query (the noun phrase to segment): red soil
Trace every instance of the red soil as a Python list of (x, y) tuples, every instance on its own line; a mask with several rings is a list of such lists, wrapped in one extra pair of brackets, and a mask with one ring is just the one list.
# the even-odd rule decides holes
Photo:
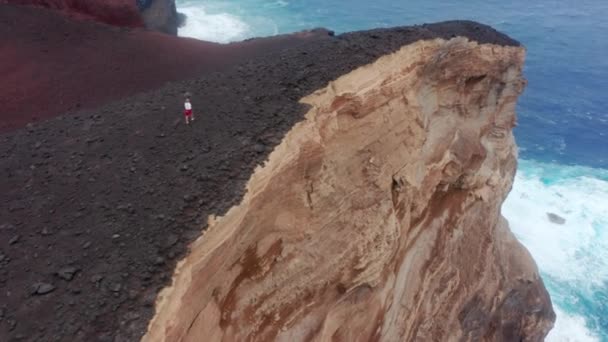
[(55, 10), (74, 17), (83, 18), (87, 18), (112, 25), (130, 27), (142, 27), (143, 23), (137, 7), (134, 0), (39, 0), (0, 0), (0, 4), (32, 5)]
[(180, 38), (143, 30), (121, 28), (84, 20), (73, 20), (57, 12), (33, 7), (9, 5), (0, 5), (0, 74), (2, 78), (0, 85), (0, 132), (24, 126), (29, 122), (46, 119), (71, 111), (95, 107), (142, 91), (154, 89), (169, 81), (181, 80), (199, 76), (203, 73), (217, 71), (253, 57), (295, 46), (311, 39), (320, 39), (328, 36), (327, 31), (318, 30), (309, 33), (260, 39), (239, 43), (223, 45), (191, 39)]

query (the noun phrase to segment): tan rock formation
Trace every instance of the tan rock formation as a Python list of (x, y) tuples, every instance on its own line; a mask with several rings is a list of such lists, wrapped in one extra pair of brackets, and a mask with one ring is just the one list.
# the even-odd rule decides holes
[(311, 106), (305, 120), (294, 127), (249, 181), (247, 194), (241, 204), (213, 222), (177, 268), (172, 286), (163, 291), (157, 303), (157, 311), (144, 341), (541, 341), (553, 324), (554, 316), (549, 298), (530, 255), (515, 239), (499, 209), (510, 189), (516, 167), (516, 149), (512, 133), (517, 98), (526, 84), (521, 74), (525, 52), (523, 48), (482, 45), (461, 38), (449, 40), (418, 41), (338, 79), (302, 100)]

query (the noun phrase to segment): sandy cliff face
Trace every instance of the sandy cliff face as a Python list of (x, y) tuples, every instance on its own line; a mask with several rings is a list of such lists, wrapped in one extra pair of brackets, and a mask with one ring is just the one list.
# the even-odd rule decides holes
[(235, 341), (239, 340), (318, 341), (415, 341), (539, 341), (546, 335), (554, 319), (550, 301), (530, 254), (515, 240), (499, 210), (510, 189), (516, 167), (516, 148), (511, 130), (515, 124), (515, 103), (525, 84), (521, 74), (524, 57), (524, 48), (475, 43), (462, 38), (419, 41), (339, 78), (301, 101), (311, 106), (305, 120), (295, 126), (251, 178), (245, 199), (221, 218), (212, 219), (207, 232), (192, 245), (190, 254), (177, 267), (172, 286), (161, 292), (145, 341)]

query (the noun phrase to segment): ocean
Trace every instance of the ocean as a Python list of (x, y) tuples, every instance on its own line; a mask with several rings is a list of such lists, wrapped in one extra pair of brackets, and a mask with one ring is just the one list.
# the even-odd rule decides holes
[[(338, 33), (380, 27), (400, 26), (455, 19), (470, 19), (491, 25), (523, 43), (527, 49), (525, 75), (529, 83), (518, 104), (518, 126), (514, 132), (520, 149), (520, 159), (513, 189), (502, 209), (517, 237), (528, 248), (538, 264), (544, 281), (551, 295), (557, 315), (556, 325), (547, 341), (608, 341), (608, 37), (608, 0), (513, 0), (508, 2), (493, 0), (444, 1), (432, 0), (355, 0), (347, 1), (325, 0), (177, 0), (178, 10), (188, 16), (186, 25), (180, 29), (179, 35), (219, 42), (231, 42), (253, 37), (281, 34), (318, 27), (326, 27)], [(564, 224), (551, 223), (547, 213), (554, 213), (565, 219)]]

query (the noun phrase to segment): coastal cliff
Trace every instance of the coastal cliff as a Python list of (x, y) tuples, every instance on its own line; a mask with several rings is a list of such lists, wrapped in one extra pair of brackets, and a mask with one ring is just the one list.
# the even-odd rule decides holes
[[(514, 238), (499, 209), (510, 188), (516, 166), (516, 149), (511, 130), (515, 124), (515, 103), (525, 84), (521, 74), (525, 50), (515, 41), (483, 24), (461, 21), (332, 35), (320, 30), (223, 46), (135, 30), (128, 32), (64, 18), (42, 10), (5, 5), (0, 12), (2, 41), (0, 61), (26, 61), (38, 69), (8, 67), (11, 84), (40, 84), (38, 96), (25, 97), (13, 87), (0, 87), (0, 122), (31, 111), (14, 110), (19, 103), (54, 109), (35, 122), (22, 120), (0, 135), (0, 341), (67, 341), (334, 340), (395, 340), (540, 341), (555, 321), (551, 303), (532, 258)], [(176, 60), (144, 58), (133, 64), (133, 46), (144, 53), (160, 46), (191, 49), (188, 61), (178, 48)], [(186, 128), (181, 117), (183, 94), (190, 91), (197, 121)], [(43, 41), (31, 25), (13, 25), (10, 19), (22, 16), (47, 27)], [(104, 51), (114, 68), (106, 68), (90, 51)], [(71, 55), (83, 60), (73, 69), (62, 67)], [(74, 81), (54, 87), (41, 86), (56, 79)], [(31, 70), (44, 70), (43, 77), (30, 79)], [(95, 42), (94, 48), (70, 41)]]
[(157, 312), (144, 341), (235, 341), (240, 340), (317, 341), (451, 341), (541, 341), (552, 326), (553, 314), (550, 301), (531, 256), (514, 238), (499, 210), (511, 187), (516, 167), (516, 148), (511, 130), (516, 123), (515, 104), (526, 83), (521, 75), (524, 59), (524, 48), (477, 44), (461, 38), (415, 42), (335, 80), (302, 100), (311, 107), (303, 121), (295, 125), (248, 182), (245, 199), (221, 218), (213, 218), (205, 234), (193, 244), (190, 253), (177, 267), (172, 286), (160, 293)]

